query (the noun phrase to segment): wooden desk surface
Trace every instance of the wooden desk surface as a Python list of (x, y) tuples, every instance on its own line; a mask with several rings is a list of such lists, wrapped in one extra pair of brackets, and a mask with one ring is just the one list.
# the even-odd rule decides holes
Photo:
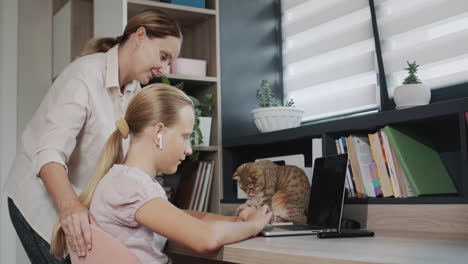
[(394, 233), (377, 232), (375, 237), (327, 239), (318, 239), (315, 235), (303, 236), (279, 237), (272, 238), (258, 237), (225, 246), (216, 253), (203, 255), (199, 255), (184, 247), (174, 243), (169, 243), (168, 252), (177, 254), (238, 263), (284, 263), (288, 264), (303, 263), (422, 263), (468, 263), (468, 237), (464, 235), (451, 235), (416, 233)]

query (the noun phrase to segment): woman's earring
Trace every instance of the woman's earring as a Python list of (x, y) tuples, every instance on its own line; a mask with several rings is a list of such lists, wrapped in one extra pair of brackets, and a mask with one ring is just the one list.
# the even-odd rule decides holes
[(161, 151), (163, 147), (163, 139), (161, 134), (159, 132), (157, 136), (159, 140), (159, 147)]

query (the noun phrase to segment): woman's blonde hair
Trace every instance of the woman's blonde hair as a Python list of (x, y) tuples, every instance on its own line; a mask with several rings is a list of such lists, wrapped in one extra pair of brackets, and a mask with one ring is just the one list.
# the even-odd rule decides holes
[[(124, 119), (130, 135), (136, 136), (147, 127), (162, 123), (169, 127), (175, 124), (178, 120), (178, 113), (181, 108), (188, 105), (194, 107), (192, 100), (181, 90), (169, 85), (159, 83), (147, 86), (134, 95), (127, 108)], [(86, 187), (79, 197), (81, 203), (88, 209), (89, 209), (97, 185), (114, 164), (120, 164), (124, 162), (124, 155), (122, 145), (122, 139), (128, 135), (124, 133), (117, 127), (106, 142), (98, 160), (95, 170)], [(58, 258), (62, 258), (67, 255), (67, 250), (65, 238), (59, 219), (55, 224), (51, 243), (50, 252)]]
[(155, 9), (148, 9), (129, 19), (125, 28), (124, 32), (121, 36), (115, 37), (94, 38), (89, 41), (80, 56), (92, 54), (100, 52), (106, 52), (117, 44), (124, 44), (132, 33), (136, 32), (138, 28), (143, 27), (145, 28), (147, 36), (152, 39), (155, 38), (163, 38), (169, 36), (173, 36), (182, 39), (182, 34), (179, 26), (176, 21), (169, 17), (165, 12)]

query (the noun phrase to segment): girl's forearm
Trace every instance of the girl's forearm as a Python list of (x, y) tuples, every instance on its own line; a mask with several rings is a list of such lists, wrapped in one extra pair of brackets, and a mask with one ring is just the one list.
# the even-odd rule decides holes
[(213, 222), (214, 234), (217, 243), (220, 247), (226, 244), (232, 243), (246, 239), (256, 235), (257, 234), (255, 225), (251, 222), (233, 222), (217, 221)]
[(226, 216), (210, 213), (196, 211), (188, 210), (184, 210), (186, 213), (198, 219), (205, 221), (223, 221), (234, 222), (241, 221), (239, 217), (237, 216)]

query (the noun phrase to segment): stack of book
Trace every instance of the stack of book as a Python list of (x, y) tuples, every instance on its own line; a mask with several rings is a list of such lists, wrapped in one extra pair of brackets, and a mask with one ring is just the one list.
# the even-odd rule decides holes
[(357, 197), (389, 197), (402, 198), (433, 194), (451, 194), (456, 193), (456, 189), (448, 172), (441, 159), (439, 154), (429, 140), (419, 131), (402, 127), (392, 126), (386, 126), (375, 133), (364, 135), (351, 135), (336, 139), (337, 153), (348, 153), (349, 160), (346, 181), (346, 187), (348, 198)]
[(191, 162), (184, 165), (181, 170), (182, 178), (176, 193), (175, 203), (179, 208), (184, 209), (200, 211), (207, 211), (210, 197), (214, 166), (214, 161), (211, 160)]

